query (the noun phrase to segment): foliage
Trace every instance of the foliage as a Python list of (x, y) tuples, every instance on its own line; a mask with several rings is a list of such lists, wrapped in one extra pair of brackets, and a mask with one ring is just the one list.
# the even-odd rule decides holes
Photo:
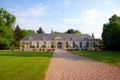
[(22, 40), (23, 37), (22, 32), (19, 26), (20, 25), (17, 25), (14, 31), (14, 40), (12, 44), (13, 45), (17, 47), (21, 46), (20, 45), (20, 42), (19, 44), (21, 38)]
[(55, 48), (55, 45), (51, 45), (51, 48)]
[(55, 31), (54, 34), (63, 34), (63, 33)]
[(10, 46), (12, 42), (14, 39), (13, 27), (14, 21), (15, 23), (16, 17), (15, 16), (9, 13), (9, 12), (2, 8), (0, 8), (0, 49), (6, 49), (10, 48)]
[(37, 29), (37, 33), (39, 33), (44, 34), (44, 30), (43, 32), (42, 27), (40, 27), (38, 31)]
[(71, 46), (71, 44), (67, 44), (66, 47), (66, 48), (70, 48)]
[(20, 44), (20, 39), (21, 39), (29, 34), (32, 34), (36, 32), (34, 30), (30, 30), (22, 29), (18, 26), (20, 25), (17, 25), (14, 31), (14, 39), (15, 39), (13, 43), (15, 47), (16, 45), (16, 48), (19, 48)]
[(54, 54), (51, 52), (33, 52), (13, 51), (14, 52), (10, 51), (0, 51), (0, 65), (1, 63), (0, 68), (0, 80), (44, 80), (45, 74), (47, 70), (49, 64), (52, 56)]
[(120, 50), (120, 17), (116, 15), (114, 15), (109, 19), (109, 23), (105, 24), (104, 24), (103, 28), (102, 39), (103, 37), (103, 42), (107, 50)]
[(100, 39), (96, 39), (97, 43), (95, 43), (95, 47), (97, 47), (102, 50), (103, 48), (104, 50), (104, 45), (102, 40)]
[(40, 47), (45, 48), (46, 48), (46, 45), (43, 45)]
[(82, 33), (78, 30), (69, 29), (64, 33), (71, 34), (80, 34)]
[(69, 29), (67, 31), (62, 33), (63, 32), (58, 32), (56, 31), (52, 33), (56, 34), (81, 34), (81, 32), (79, 30)]
[(31, 48), (35, 48), (34, 44), (33, 46), (32, 44)]
[(29, 34), (34, 34), (36, 32), (34, 30), (30, 30), (22, 29), (22, 34), (24, 37), (28, 35)]
[(72, 52), (72, 53), (76, 54), (87, 57), (93, 59), (103, 62), (114, 65), (120, 67), (120, 56), (119, 52), (115, 52), (105, 51), (76, 51)]
[(19, 26), (20, 25), (17, 25), (14, 32), (14, 36), (16, 41), (18, 41), (23, 38), (22, 32)]

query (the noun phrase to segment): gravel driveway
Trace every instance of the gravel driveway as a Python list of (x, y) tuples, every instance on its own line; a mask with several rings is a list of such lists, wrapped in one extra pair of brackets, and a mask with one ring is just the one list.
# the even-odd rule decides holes
[(114, 66), (103, 63), (90, 59), (80, 56), (75, 55), (65, 51), (60, 50), (56, 50), (54, 54), (50, 64), (48, 70), (46, 74), (45, 80), (120, 80), (120, 68), (114, 67)]

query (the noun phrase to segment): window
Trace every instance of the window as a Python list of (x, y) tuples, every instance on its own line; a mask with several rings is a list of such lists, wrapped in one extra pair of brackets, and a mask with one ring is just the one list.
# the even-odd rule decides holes
[(32, 40), (33, 38), (34, 37), (29, 37), (29, 40)]
[(32, 47), (32, 42), (29, 42), (30, 48)]
[(43, 40), (46, 40), (48, 38), (44, 37), (43, 36)]
[(89, 42), (86, 42), (86, 48), (89, 48)]
[(84, 38), (84, 40), (89, 40), (89, 38)]
[(69, 46), (68, 42), (66, 42), (66, 48), (70, 47)]
[(37, 48), (39, 48), (39, 42), (37, 42)]
[(76, 46), (74, 41), (73, 44), (73, 48), (77, 47)]
[(54, 42), (51, 42), (51, 48), (52, 48), (56, 47), (54, 46)]
[(44, 42), (45, 47), (46, 46), (46, 42)]
[(79, 43), (80, 48), (82, 48), (82, 42)]

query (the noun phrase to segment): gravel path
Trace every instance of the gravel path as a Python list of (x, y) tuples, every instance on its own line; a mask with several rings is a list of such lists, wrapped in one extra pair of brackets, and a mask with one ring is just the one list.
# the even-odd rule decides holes
[(54, 54), (50, 64), (46, 75), (45, 80), (120, 80), (120, 68), (114, 67), (114, 66), (103, 63), (93, 60), (83, 57), (72, 54), (65, 51), (57, 50)]

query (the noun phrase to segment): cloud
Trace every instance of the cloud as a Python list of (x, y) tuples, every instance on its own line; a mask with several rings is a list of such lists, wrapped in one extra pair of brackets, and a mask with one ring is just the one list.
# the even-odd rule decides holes
[(103, 14), (104, 13), (95, 9), (89, 9), (91, 10), (87, 10), (82, 12), (83, 16), (86, 21), (92, 21), (90, 22), (96, 21), (96, 20), (98, 17), (99, 16)]
[(36, 5), (30, 8), (26, 9), (25, 10), (22, 6), (21, 8), (19, 7), (18, 7), (14, 9), (11, 10), (14, 11), (15, 15), (18, 17), (28, 17), (33, 18), (40, 17), (46, 14), (46, 13), (45, 9), (46, 11), (46, 7), (41, 4), (36, 4)]
[(45, 31), (45, 32), (50, 33), (51, 31), (51, 30), (60, 32), (64, 32), (68, 30), (69, 28), (67, 25), (63, 24), (56, 24), (46, 23), (42, 23), (41, 25)]
[(115, 10), (115, 15), (116, 13), (119, 17), (120, 15), (120, 9), (116, 9), (118, 10)]
[(105, 19), (101, 19), (103, 18), (102, 15), (103, 17), (103, 12), (96, 9), (87, 9), (89, 10), (85, 10), (81, 12), (79, 17), (69, 18), (61, 18), (62, 21), (68, 24), (70, 24), (71, 27), (75, 26), (73, 27), (77, 29), (78, 29), (82, 32), (90, 34), (90, 33), (94, 33), (96, 37), (99, 37), (100, 39), (101, 35), (100, 33), (102, 32), (102, 28), (104, 20)]
[(112, 0), (107, 0), (103, 2), (105, 3), (103, 4), (108, 5), (115, 6), (115, 5)]
[(39, 26), (41, 24), (39, 20), (37, 19), (39, 19), (43, 16), (46, 15), (47, 12), (46, 11), (47, 7), (42, 5), (43, 4), (37, 4), (29, 8), (25, 8), (21, 6), (17, 5), (13, 6), (16, 8), (13, 8), (9, 9), (10, 11), (11, 12), (15, 15), (17, 19), (16, 20), (16, 24), (21, 25), (19, 26), (23, 29), (32, 29), (36, 30)]
[(61, 20), (68, 23), (71, 23), (74, 22), (72, 23), (77, 22), (80, 20), (77, 18), (61, 18)]
[(100, 18), (103, 13), (104, 12), (99, 11), (95, 9), (88, 9), (90, 10), (86, 10), (82, 12), (81, 11), (81, 16), (76, 18), (61, 18), (61, 20), (68, 23), (73, 23), (71, 22), (76, 23), (82, 23), (93, 24), (97, 24), (98, 22), (99, 17)]

